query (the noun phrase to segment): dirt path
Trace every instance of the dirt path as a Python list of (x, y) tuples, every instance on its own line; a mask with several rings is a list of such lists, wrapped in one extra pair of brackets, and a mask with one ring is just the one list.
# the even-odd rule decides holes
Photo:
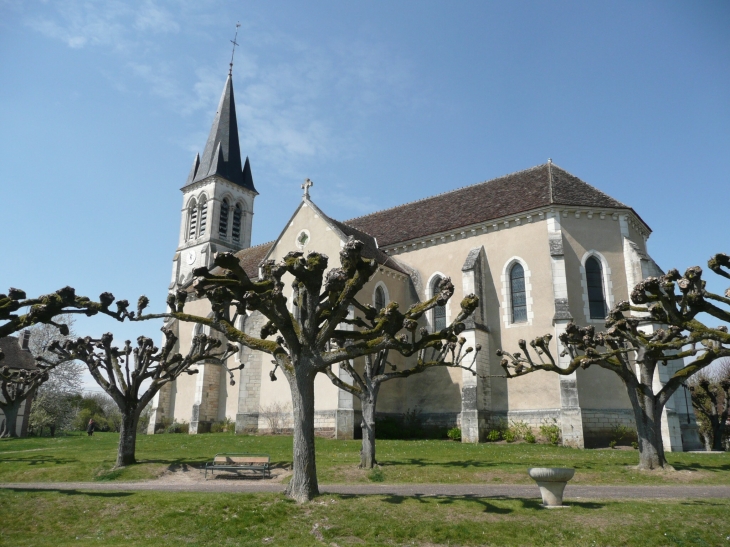
[[(65, 491), (148, 491), (171, 492), (278, 493), (285, 491), (282, 482), (258, 479), (243, 479), (218, 477), (204, 481), (170, 481), (160, 480), (140, 482), (79, 482), (57, 483), (0, 483), (0, 488), (19, 491), (38, 490)], [(319, 486), (322, 494), (366, 495), (423, 496), (458, 496), (524, 498), (539, 498), (539, 489), (533, 485), (474, 485), (452, 484), (331, 484)], [(730, 486), (589, 486), (568, 484), (565, 493), (566, 499), (673, 499), (730, 498)]]

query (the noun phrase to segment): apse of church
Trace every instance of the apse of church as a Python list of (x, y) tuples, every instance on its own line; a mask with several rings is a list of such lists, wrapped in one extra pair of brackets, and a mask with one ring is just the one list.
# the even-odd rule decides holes
[[(433, 330), (455, 318), (461, 298), (472, 292), (480, 296), (480, 307), (466, 325), (468, 345), (482, 345), (476, 364), (477, 376), (461, 369), (441, 368), (382, 385), (376, 415), (397, 417), (416, 412), (425, 425), (461, 427), (463, 442), (484, 442), (486, 433), (498, 421), (523, 421), (534, 427), (553, 420), (560, 426), (565, 444), (578, 447), (604, 444), (617, 424), (633, 427), (633, 415), (626, 393), (617, 376), (596, 367), (567, 376), (539, 372), (522, 378), (504, 380), (496, 349), (517, 347), (518, 340), (552, 333), (553, 354), (559, 356), (558, 337), (570, 320), (602, 328), (606, 309), (629, 296), (629, 291), (640, 279), (661, 272), (647, 252), (646, 242), (652, 231), (634, 210), (550, 162), (505, 176), (343, 222), (335, 219), (316, 205), (317, 187), (305, 181), (301, 203), (289, 218), (281, 217), (283, 229), (276, 241), (250, 247), (255, 188), (249, 158), (241, 162), (232, 80), (229, 74), (203, 155), (197, 156), (183, 188), (180, 238), (174, 258), (170, 290), (189, 289), (193, 268), (210, 265), (215, 252), (234, 251), (250, 277), (257, 278), (262, 260), (279, 260), (292, 250), (316, 250), (330, 257), (329, 267), (339, 267), (339, 251), (350, 236), (364, 243), (363, 255), (379, 262), (378, 270), (359, 295), (360, 301), (379, 307), (395, 300), (404, 308), (430, 297), (440, 278), (450, 277), (456, 289), (451, 301), (423, 317), (423, 326)], [(244, 348), (233, 358), (246, 364), (230, 386), (216, 363), (202, 363), (199, 374), (182, 377), (162, 390), (154, 400), (150, 433), (172, 420), (190, 422), (190, 433), (201, 433), (226, 418), (236, 422), (236, 433), (265, 433), (272, 428), (271, 413), (276, 409), (285, 427), (291, 409), (289, 388), (284, 377), (272, 382), (273, 365), (269, 356)], [(359, 400), (339, 389), (322, 373), (315, 385), (316, 428), (319, 433), (345, 439), (357, 436), (360, 425)], [(693, 415), (688, 416), (684, 405), (672, 399), (665, 412), (665, 448), (678, 451), (699, 444)], [(200, 327), (174, 323), (182, 353)], [(256, 312), (239, 319), (246, 332), (258, 334), (265, 320)], [(209, 303), (191, 297), (184, 308), (193, 314), (208, 315)], [(347, 381), (347, 372), (335, 368), (335, 373)], [(392, 364), (404, 365), (403, 357), (396, 357)], [(659, 381), (670, 371), (661, 370)]]

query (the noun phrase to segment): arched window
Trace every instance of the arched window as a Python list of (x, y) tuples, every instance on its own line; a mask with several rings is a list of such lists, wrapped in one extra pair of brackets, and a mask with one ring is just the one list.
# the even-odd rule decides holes
[(228, 199), (227, 198), (222, 201), (220, 214), (219, 227), (219, 238), (226, 238), (227, 234), (229, 211), (230, 208)]
[(525, 285), (525, 280), (524, 267), (519, 263), (515, 263), (510, 270), (510, 285), (511, 297), (512, 323), (527, 322), (527, 311)]
[[(437, 332), (445, 328), (446, 328), (446, 310), (445, 305), (437, 305), (432, 309), (433, 317), (433, 332)], [(431, 284), (431, 297), (435, 296), (439, 291), (439, 285), (443, 279), (439, 276), (435, 276)]]
[(189, 210), (189, 220), (188, 239), (194, 239), (197, 234), (198, 207), (194, 199), (191, 203)]
[(242, 210), (241, 206), (238, 202), (234, 209), (232, 227), (232, 238), (234, 242), (238, 243), (240, 242), (241, 228)]
[(200, 202), (200, 206), (199, 235), (205, 234), (207, 222), (207, 202), (203, 196)]
[(385, 292), (381, 286), (377, 286), (375, 290), (374, 299), (374, 303), (375, 307), (378, 312), (385, 307), (386, 303), (386, 299)]
[(585, 265), (587, 288), (589, 304), (589, 313), (591, 319), (605, 319), (607, 312), (605, 297), (603, 289), (603, 275), (601, 263), (595, 256), (591, 256), (586, 260)]

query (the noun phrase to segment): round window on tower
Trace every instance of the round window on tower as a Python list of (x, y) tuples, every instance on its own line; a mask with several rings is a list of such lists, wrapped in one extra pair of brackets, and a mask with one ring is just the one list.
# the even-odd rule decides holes
[(296, 245), (299, 249), (303, 249), (310, 241), (310, 234), (308, 230), (305, 229), (300, 231), (296, 238)]

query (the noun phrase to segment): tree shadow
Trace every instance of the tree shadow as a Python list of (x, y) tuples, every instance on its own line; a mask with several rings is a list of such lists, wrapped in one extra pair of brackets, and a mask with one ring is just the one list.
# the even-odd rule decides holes
[(112, 498), (117, 497), (124, 497), (133, 496), (135, 492), (106, 492), (84, 491), (80, 491), (76, 489), (48, 488), (39, 489), (27, 488), (21, 488), (18, 487), (14, 488), (8, 488), (2, 489), (18, 493), (38, 493), (53, 492), (70, 496), (83, 496), (104, 497), (108, 497)]
[(497, 463), (478, 460), (437, 461), (423, 459), (421, 458), (406, 458), (398, 460), (378, 460), (378, 464), (381, 466), (392, 466), (399, 465), (419, 467), (435, 467), (440, 466), (466, 468), (470, 467), (481, 468), (498, 467)]
[(13, 462), (16, 463), (24, 463), (30, 465), (55, 464), (59, 465), (63, 464), (78, 463), (79, 459), (62, 458), (49, 455), (49, 456), (40, 455), (35, 457), (35, 456), (27, 457), (5, 458), (0, 456), (0, 462), (5, 463)]
[(695, 462), (683, 463), (675, 462), (671, 464), (676, 470), (697, 471), (719, 472), (726, 471), (724, 472), (730, 471), (730, 464), (715, 465), (711, 464)]

